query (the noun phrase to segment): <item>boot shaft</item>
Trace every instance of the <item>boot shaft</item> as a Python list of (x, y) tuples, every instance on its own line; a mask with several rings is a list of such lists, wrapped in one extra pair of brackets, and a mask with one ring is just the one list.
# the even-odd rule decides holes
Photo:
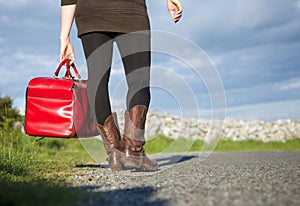
[(105, 148), (107, 152), (108, 153), (114, 149), (122, 150), (121, 137), (120, 132), (118, 126), (117, 116), (115, 112), (113, 113), (107, 117), (103, 125), (98, 125), (98, 128), (104, 143)]
[(124, 147), (124, 154), (122, 158), (122, 162), (125, 168), (134, 168), (145, 171), (155, 171), (158, 169), (158, 165), (156, 161), (148, 158), (145, 153), (143, 147), (145, 143), (145, 127), (147, 111), (147, 107), (143, 105), (136, 105), (128, 112), (127, 110), (125, 113), (125, 123), (123, 143)]
[(144, 137), (145, 131), (145, 127), (147, 111), (147, 107), (143, 105), (135, 105), (130, 111), (126, 111), (125, 114), (124, 135), (123, 141), (126, 142), (123, 144), (128, 145), (134, 147), (138, 147), (135, 149), (139, 149), (139, 147), (142, 147), (145, 143), (145, 135)]

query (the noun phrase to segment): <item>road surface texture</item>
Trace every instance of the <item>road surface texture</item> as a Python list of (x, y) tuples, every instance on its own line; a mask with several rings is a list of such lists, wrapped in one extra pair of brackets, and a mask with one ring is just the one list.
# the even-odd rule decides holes
[(154, 205), (152, 206), (183, 205), (208, 206), (215, 205), (259, 205), (263, 206), (270, 205), (300, 205), (300, 152), (284, 152), (215, 152), (208, 156), (208, 158), (204, 158), (198, 153), (174, 154), (162, 154), (151, 157), (156, 159), (160, 165), (160, 171), (154, 172), (123, 171), (119, 172), (112, 172), (105, 164), (95, 165), (79, 165), (74, 169), (73, 174), (70, 178), (74, 186), (91, 193), (91, 199), (82, 203), (86, 205), (120, 205), (124, 206), (131, 205)]

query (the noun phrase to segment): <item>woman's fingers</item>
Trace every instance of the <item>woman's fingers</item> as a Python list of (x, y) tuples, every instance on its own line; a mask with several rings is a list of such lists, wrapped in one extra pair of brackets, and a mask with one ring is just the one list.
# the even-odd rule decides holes
[(62, 61), (66, 59), (70, 59), (72, 64), (73, 63), (75, 62), (75, 56), (74, 52), (73, 47), (70, 41), (66, 40), (68, 41), (61, 41), (60, 59), (60, 61)]
[(73, 64), (74, 63), (76, 59), (75, 58), (74, 52), (72, 52), (70, 56), (71, 62), (69, 63)]
[(175, 11), (169, 10), (171, 17), (175, 23), (179, 21), (182, 15), (182, 12), (178, 13)]
[(182, 7), (181, 3), (177, 0), (168, 0), (167, 3), (168, 9), (170, 13), (171, 17), (175, 23), (179, 21), (182, 15)]

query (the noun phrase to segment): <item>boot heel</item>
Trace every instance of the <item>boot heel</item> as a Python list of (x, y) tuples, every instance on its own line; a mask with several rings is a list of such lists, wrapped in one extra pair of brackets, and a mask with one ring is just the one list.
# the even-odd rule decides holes
[(121, 157), (121, 152), (115, 149), (113, 151), (109, 153), (108, 161), (109, 163), (109, 167), (110, 167), (112, 171), (120, 171), (124, 169), (124, 167), (121, 159), (122, 155)]

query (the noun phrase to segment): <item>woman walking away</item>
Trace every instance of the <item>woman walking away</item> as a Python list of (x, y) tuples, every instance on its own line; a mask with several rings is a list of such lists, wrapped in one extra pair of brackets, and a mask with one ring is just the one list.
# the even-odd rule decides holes
[[(155, 171), (159, 168), (157, 162), (148, 158), (145, 153), (143, 147), (145, 143), (144, 133), (146, 118), (150, 101), (150, 60), (151, 56), (150, 47), (150, 25), (145, 0), (61, 0), (61, 6), (60, 61), (70, 58), (73, 63), (75, 59), (73, 47), (69, 39), (69, 36), (73, 21), (75, 19), (78, 35), (81, 40), (87, 62), (88, 70), (88, 86), (87, 91), (90, 110), (94, 120), (97, 124), (108, 156), (109, 167), (115, 171), (132, 168), (147, 171)], [(124, 67), (128, 89), (126, 100), (125, 125), (123, 138), (121, 138), (118, 126), (116, 113), (111, 111), (111, 107), (108, 89), (108, 84), (110, 75), (112, 60), (113, 42), (116, 42), (121, 55)], [(167, 0), (167, 6), (170, 13), (171, 17), (175, 23), (179, 21), (182, 15), (182, 7), (179, 0)]]

